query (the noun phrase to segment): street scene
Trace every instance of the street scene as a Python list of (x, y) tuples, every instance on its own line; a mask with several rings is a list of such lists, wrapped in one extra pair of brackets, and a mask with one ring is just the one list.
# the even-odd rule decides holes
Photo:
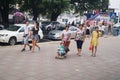
[(9, 0), (11, 1), (5, 0), (0, 0), (0, 80), (120, 80), (120, 50), (119, 52), (120, 44), (120, 4), (120, 0)]

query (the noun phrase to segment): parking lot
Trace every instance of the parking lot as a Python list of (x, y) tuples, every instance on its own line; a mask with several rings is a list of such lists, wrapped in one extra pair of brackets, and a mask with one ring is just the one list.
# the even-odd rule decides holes
[(85, 44), (84, 42), (83, 47), (82, 56), (80, 57), (76, 55), (76, 44), (74, 40), (71, 41), (70, 47), (70, 51), (68, 54), (66, 59), (62, 60), (57, 60), (55, 59), (56, 51), (57, 48), (60, 42), (61, 41), (50, 41), (40, 42), (39, 45), (41, 46), (41, 50), (39, 52), (37, 48), (35, 49), (35, 53), (31, 53), (31, 51), (27, 50), (24, 52), (20, 52), (22, 45), (18, 43), (17, 45), (13, 46), (8, 46), (8, 45), (0, 47), (0, 80), (120, 80), (120, 50), (119, 52), (120, 44), (120, 36), (115, 37), (111, 36), (112, 37), (103, 38), (105, 37), (100, 38), (99, 43), (100, 43), (98, 48), (97, 57), (91, 57), (91, 52), (88, 50), (90, 39), (86, 39)]

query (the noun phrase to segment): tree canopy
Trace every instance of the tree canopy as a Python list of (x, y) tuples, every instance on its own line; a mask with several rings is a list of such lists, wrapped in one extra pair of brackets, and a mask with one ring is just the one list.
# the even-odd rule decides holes
[(71, 5), (72, 3), (75, 7), (75, 12), (77, 13), (81, 13), (81, 14), (85, 11), (89, 11), (98, 9), (101, 10), (99, 9), (106, 10), (108, 6), (109, 0), (71, 0)]
[[(34, 17), (33, 20), (37, 20), (37, 18), (39, 15), (39, 14), (48, 16), (51, 20), (51, 21), (55, 21), (60, 14), (66, 10), (69, 10), (74, 8), (75, 12), (78, 13), (82, 14), (85, 11), (89, 11), (98, 9), (104, 11), (106, 10), (109, 2), (109, 0), (0, 0), (0, 13), (2, 17), (2, 22), (4, 25), (8, 25), (8, 19), (9, 11), (11, 7), (9, 6), (17, 3), (21, 4), (20, 5), (20, 10), (23, 11), (28, 11), (32, 14), (33, 14)], [(72, 8), (70, 7), (72, 4)]]
[(26, 11), (27, 9), (30, 13), (31, 11), (31, 14), (35, 15), (34, 16), (33, 20), (37, 20), (37, 18), (39, 14), (46, 15), (53, 21), (55, 21), (59, 14), (60, 16), (61, 12), (62, 12), (66, 9), (68, 8), (69, 4), (68, 0), (24, 0), (24, 4), (22, 5), (21, 10)]

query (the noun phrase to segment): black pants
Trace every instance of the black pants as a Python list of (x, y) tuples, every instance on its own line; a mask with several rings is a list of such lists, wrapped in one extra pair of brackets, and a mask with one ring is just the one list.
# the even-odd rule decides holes
[(83, 41), (81, 40), (76, 40), (77, 48), (82, 49)]

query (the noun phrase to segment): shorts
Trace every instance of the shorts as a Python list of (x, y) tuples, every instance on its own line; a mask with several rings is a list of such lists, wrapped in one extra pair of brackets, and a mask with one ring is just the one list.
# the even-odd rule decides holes
[(79, 40), (76, 40), (77, 48), (82, 49), (83, 41)]
[(29, 38), (31, 36), (27, 35), (24, 37), (24, 44), (28, 44)]
[(32, 40), (40, 41), (39, 40), (39, 35), (37, 34), (33, 35), (32, 36)]

